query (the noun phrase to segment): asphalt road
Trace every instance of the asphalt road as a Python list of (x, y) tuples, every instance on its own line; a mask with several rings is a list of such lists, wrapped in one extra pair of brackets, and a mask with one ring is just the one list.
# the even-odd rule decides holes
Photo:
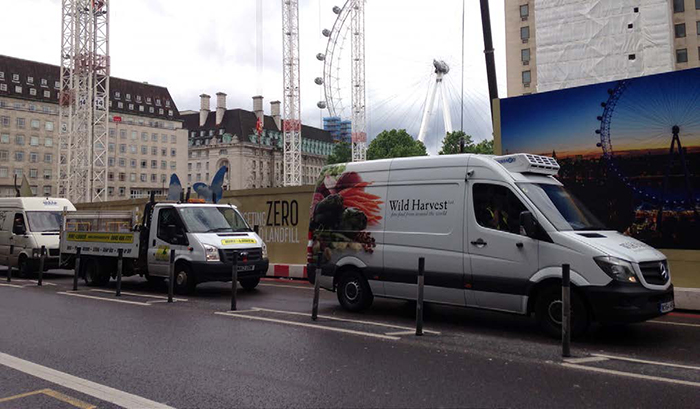
[[(239, 407), (649, 407), (697, 407), (700, 400), (700, 315), (678, 312), (655, 321), (621, 328), (593, 328), (587, 336), (573, 343), (574, 361), (563, 362), (558, 342), (541, 335), (533, 319), (504, 314), (431, 305), (426, 308), (425, 327), (429, 332), (421, 338), (410, 333), (416, 308), (407, 302), (377, 299), (370, 310), (362, 314), (349, 314), (340, 309), (333, 293), (321, 291), (320, 318), (315, 323), (309, 316), (313, 291), (307, 283), (276, 280), (264, 281), (255, 291), (238, 293), (238, 312), (229, 312), (230, 284), (212, 283), (199, 286), (196, 293), (168, 305), (166, 285), (154, 287), (139, 278), (125, 279), (120, 300), (114, 296), (114, 281), (105, 290), (81, 286), (77, 293), (70, 292), (71, 277), (63, 274), (47, 274), (43, 288), (30, 281), (0, 282), (0, 408), (61, 407), (124, 407), (126, 398), (138, 398), (180, 408)], [(97, 385), (92, 391), (56, 376), (28, 375), (35, 364)], [(22, 360), (18, 369), (7, 363)], [(117, 392), (98, 392), (111, 387)]]

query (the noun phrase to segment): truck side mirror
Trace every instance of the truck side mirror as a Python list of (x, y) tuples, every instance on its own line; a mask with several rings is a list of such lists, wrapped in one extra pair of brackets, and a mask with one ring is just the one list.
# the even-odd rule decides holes
[(527, 237), (534, 238), (537, 234), (537, 222), (533, 215), (530, 211), (522, 211), (519, 216), (519, 222), (521, 229)]
[(253, 230), (256, 234), (259, 234), (260, 226), (258, 225), (254, 225)]

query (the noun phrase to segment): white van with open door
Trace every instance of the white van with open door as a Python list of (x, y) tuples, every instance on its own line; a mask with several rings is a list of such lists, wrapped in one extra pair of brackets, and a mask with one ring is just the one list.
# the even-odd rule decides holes
[[(63, 210), (75, 211), (75, 207), (68, 199), (44, 197), (16, 197), (14, 198), (0, 198), (0, 263), (4, 264), (9, 256), (13, 266), (17, 267), (21, 276), (37, 271), (39, 267), (40, 249), (44, 245), (48, 254), (43, 268), (47, 269), (58, 267), (60, 254), (59, 245)], [(13, 253), (9, 254), (12, 247)]]
[(555, 177), (560, 165), (552, 158), (526, 154), (499, 156), (466, 154), (371, 161), (324, 167), (314, 194), (308, 248), (309, 268), (320, 252), (322, 259), (321, 287), (338, 293), (340, 305), (355, 312), (369, 306), (374, 297), (416, 299), (418, 257), (425, 257), (425, 301), (523, 314), (534, 313), (543, 328), (550, 333), (560, 333), (561, 311), (561, 266), (566, 263), (571, 265), (573, 333), (582, 333), (591, 321), (624, 323), (647, 320), (669, 312), (674, 308), (673, 288), (665, 255), (646, 244), (606, 228)]

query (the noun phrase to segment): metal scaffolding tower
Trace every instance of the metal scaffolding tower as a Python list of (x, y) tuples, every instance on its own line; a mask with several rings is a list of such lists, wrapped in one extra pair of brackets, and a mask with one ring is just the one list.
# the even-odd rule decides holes
[(299, 11), (298, 0), (282, 0), (283, 16), (283, 43), (284, 109), (283, 135), (284, 151), (284, 186), (301, 186), (302, 178), (301, 160), (302, 162), (301, 149), (302, 142), (301, 135), (300, 94), (299, 36)]
[(356, 0), (352, 3), (351, 20), (351, 26), (352, 34), (351, 38), (352, 58), (352, 162), (366, 161), (367, 138), (366, 129), (366, 106), (365, 83), (365, 25), (364, 0)]
[(107, 153), (109, 94), (109, 0), (62, 0), (62, 27), (59, 114), (59, 154), (57, 178), (58, 182), (57, 191), (59, 196), (68, 198), (75, 203), (107, 200)]

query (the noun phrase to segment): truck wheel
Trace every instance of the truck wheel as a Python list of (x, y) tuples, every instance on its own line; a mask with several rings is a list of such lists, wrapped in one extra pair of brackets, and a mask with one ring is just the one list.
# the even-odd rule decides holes
[[(561, 338), (562, 304), (561, 287), (557, 286), (549, 286), (539, 293), (536, 301), (535, 310), (536, 319), (543, 331), (554, 338)], [(572, 288), (571, 293), (571, 336), (578, 336), (583, 335), (589, 327), (590, 319), (588, 311), (583, 301), (576, 291)]]
[(194, 277), (190, 267), (185, 264), (179, 264), (175, 266), (175, 270), (174, 291), (179, 294), (191, 294), (194, 290), (197, 284)]
[(250, 278), (240, 279), (239, 282), (243, 289), (250, 291), (256, 288), (260, 281), (259, 277), (255, 278)]
[(100, 271), (97, 261), (92, 259), (85, 260), (84, 275), (85, 282), (89, 286), (105, 286), (109, 283), (110, 279), (109, 275), (107, 273)]
[(26, 278), (30, 276), (33, 272), (33, 270), (26, 256), (20, 256), (17, 267), (17, 276), (21, 278)]
[(338, 285), (337, 293), (338, 301), (345, 310), (353, 312), (359, 312), (369, 307), (373, 301), (373, 295), (370, 287), (365, 278), (356, 271), (348, 271), (341, 275)]

